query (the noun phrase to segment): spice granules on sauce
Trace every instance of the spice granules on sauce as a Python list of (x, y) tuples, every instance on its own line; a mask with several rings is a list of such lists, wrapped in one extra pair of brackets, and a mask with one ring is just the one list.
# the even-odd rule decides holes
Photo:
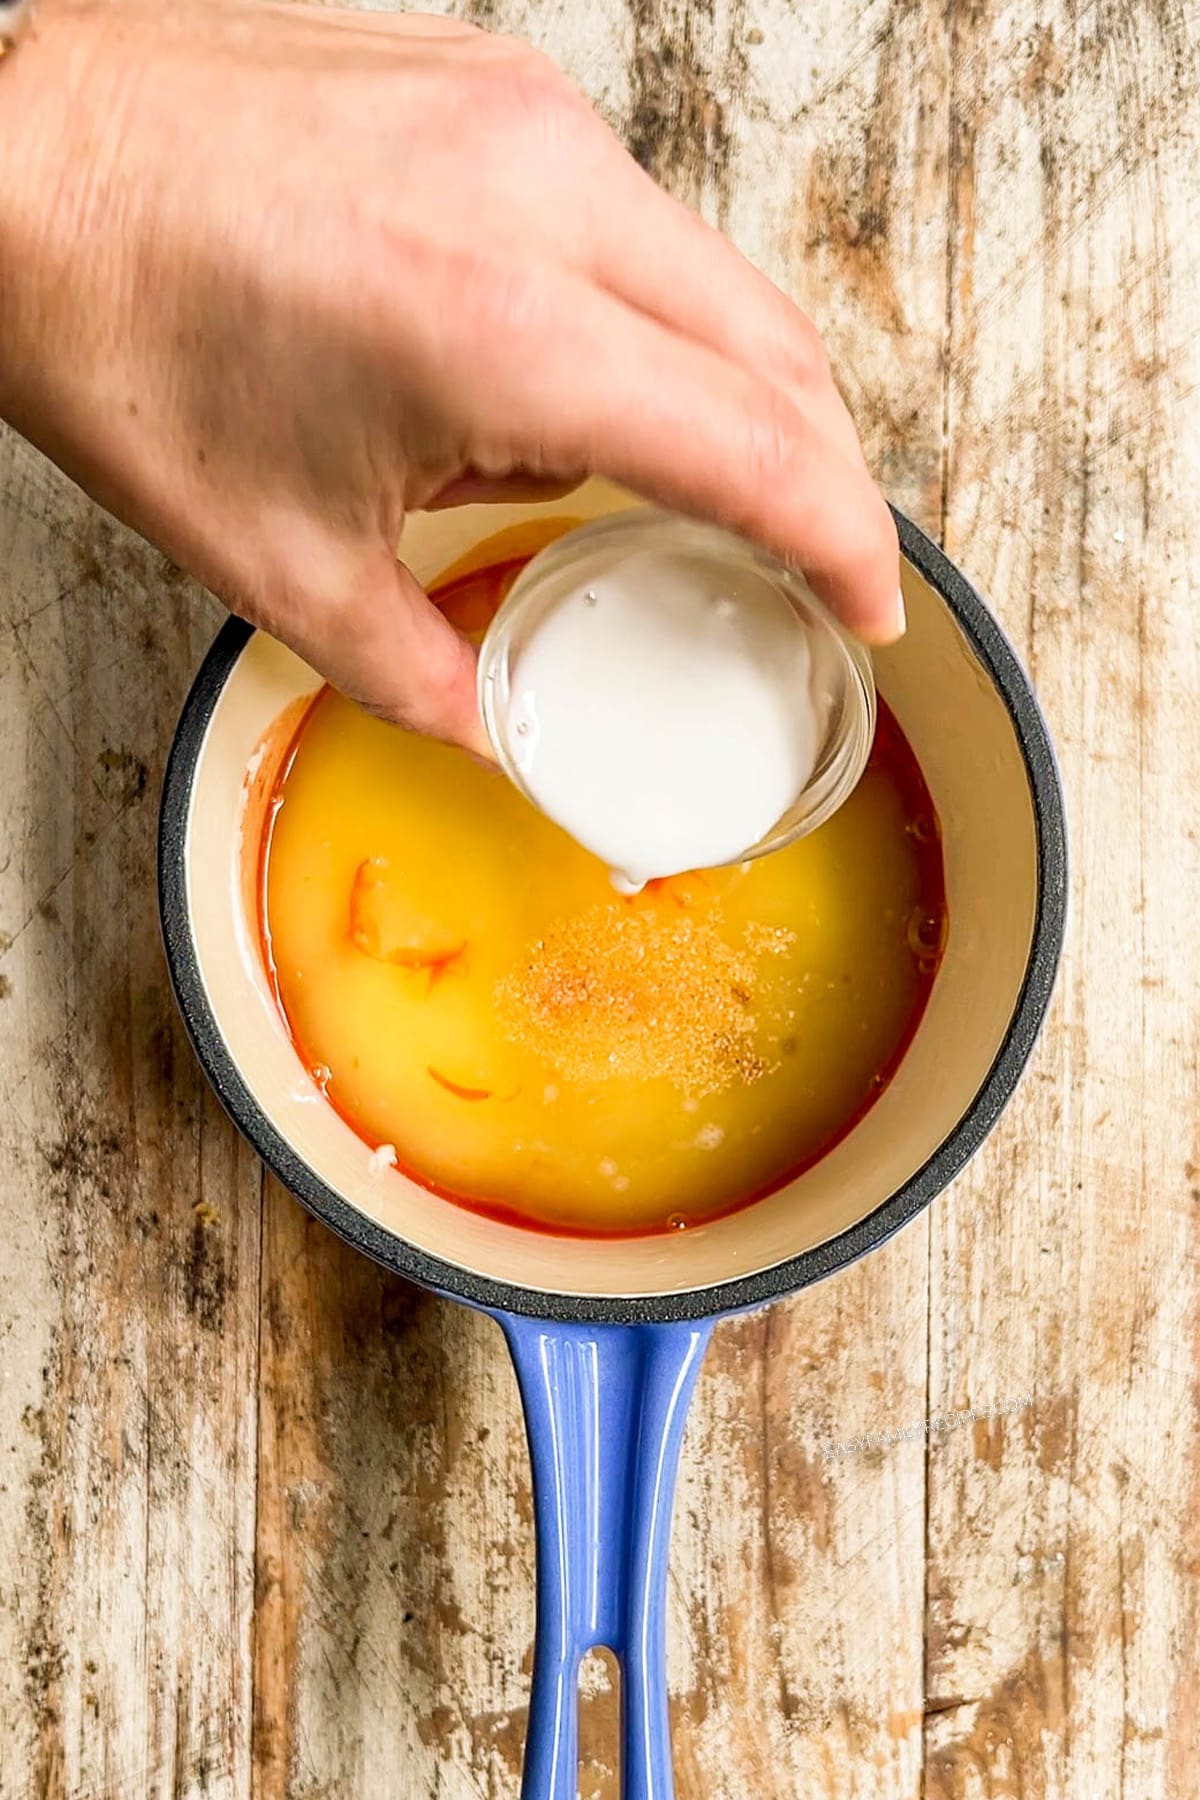
[(719, 904), (695, 911), (651, 903), (599, 905), (557, 921), (530, 948), (525, 962), (497, 986), (497, 1006), (505, 1033), (514, 1043), (556, 1067), (567, 1080), (587, 1082), (616, 1078), (640, 1080), (664, 1079), (696, 1098), (720, 1091), (736, 1081), (753, 1082), (769, 1070), (761, 1050), (763, 1020), (758, 1009), (760, 957), (784, 953), (794, 940), (792, 932), (749, 926), (736, 943), (726, 939)]

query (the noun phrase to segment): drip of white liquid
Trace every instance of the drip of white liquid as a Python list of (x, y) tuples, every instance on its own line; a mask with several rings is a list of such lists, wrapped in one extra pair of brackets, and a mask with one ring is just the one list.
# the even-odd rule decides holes
[(541, 809), (610, 866), (618, 890), (635, 894), (647, 880), (738, 860), (771, 829), (799, 796), (812, 773), (823, 740), (828, 701), (817, 689), (806, 630), (788, 601), (764, 571), (728, 573), (685, 551), (647, 550), (628, 555), (602, 575), (578, 580), (538, 622), (512, 670), (511, 744), (523, 781)]

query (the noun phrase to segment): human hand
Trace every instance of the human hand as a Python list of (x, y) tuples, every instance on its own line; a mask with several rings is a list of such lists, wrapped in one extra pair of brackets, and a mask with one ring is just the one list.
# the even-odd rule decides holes
[(339, 12), (245, 1), (166, 10), (159, 0), (44, 0), (34, 28), (0, 75), (0, 412), (110, 509), (158, 544), (239, 613), (286, 641), (349, 696), (404, 724), (482, 750), (472, 654), (394, 555), (407, 511), (599, 472), (663, 504), (728, 525), (799, 565), (834, 610), (868, 640), (900, 632), (897, 538), (809, 320), (726, 241), (656, 187), (563, 76), (529, 47), (438, 17)]

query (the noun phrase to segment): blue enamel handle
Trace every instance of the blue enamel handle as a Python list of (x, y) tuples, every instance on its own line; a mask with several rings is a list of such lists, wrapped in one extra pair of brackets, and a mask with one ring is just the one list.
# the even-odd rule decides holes
[(521, 1800), (576, 1800), (578, 1788), (577, 1680), (581, 1659), (593, 1647), (607, 1647), (615, 1653), (621, 1668), (621, 1800), (673, 1800), (665, 1662), (665, 1597), (671, 1513), (684, 1418), (712, 1325), (584, 1326), (499, 1315), (515, 1364), (529, 1433), (536, 1521), (537, 1625), (531, 1703)]

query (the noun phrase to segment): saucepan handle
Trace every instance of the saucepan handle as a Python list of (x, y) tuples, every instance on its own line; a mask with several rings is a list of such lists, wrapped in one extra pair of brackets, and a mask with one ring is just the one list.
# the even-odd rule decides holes
[(576, 1800), (578, 1785), (577, 1678), (582, 1657), (595, 1646), (613, 1650), (621, 1669), (621, 1800), (672, 1800), (673, 1786), (665, 1666), (665, 1596), (672, 1502), (687, 1407), (712, 1324), (601, 1326), (548, 1322), (498, 1314), (513, 1356), (528, 1426), (535, 1507), (537, 1572), (537, 1628), (530, 1713), (521, 1800)]

